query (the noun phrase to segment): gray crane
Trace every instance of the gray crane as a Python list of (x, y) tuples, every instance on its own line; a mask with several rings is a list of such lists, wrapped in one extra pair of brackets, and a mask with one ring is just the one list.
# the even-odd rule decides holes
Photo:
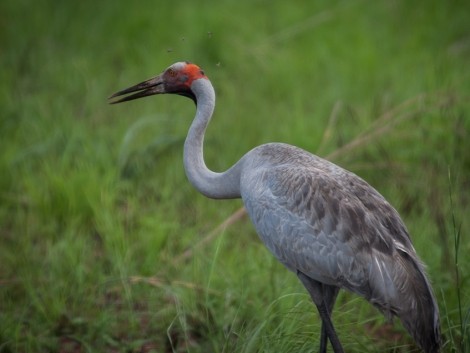
[(211, 82), (197, 65), (187, 62), (179, 62), (170, 66), (160, 75), (113, 94), (111, 103), (117, 103), (157, 94), (177, 94), (191, 98), (196, 103), (196, 113), (184, 144), (184, 166), (188, 179), (196, 189), (209, 198), (220, 199), (242, 198), (245, 207), (262, 241), (280, 262), (296, 274), (309, 293), (321, 316), (320, 352), (326, 352), (328, 338), (335, 353), (344, 352), (332, 323), (331, 314), (339, 289), (345, 289), (362, 296), (389, 318), (396, 316), (421, 348), (427, 353), (439, 352), (441, 344), (438, 307), (422, 263), (416, 253), (407, 230), (398, 213), (376, 190), (358, 176), (330, 162), (299, 148), (281, 143), (268, 143), (252, 149), (227, 171), (219, 173), (207, 169), (203, 156), (203, 142), (206, 129), (211, 119), (215, 105), (215, 93)]

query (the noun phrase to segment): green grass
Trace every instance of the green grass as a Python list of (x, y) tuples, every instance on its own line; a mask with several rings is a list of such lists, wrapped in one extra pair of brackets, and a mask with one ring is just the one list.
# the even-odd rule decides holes
[[(194, 112), (194, 104), (180, 97), (163, 96), (111, 107), (106, 99), (111, 93), (156, 74), (175, 61), (190, 60), (201, 65), (212, 80), (218, 96), (216, 115), (208, 130), (205, 153), (208, 166), (218, 171), (227, 168), (249, 149), (267, 141), (285, 141), (327, 157), (371, 182), (400, 212), (411, 233), (416, 250), (427, 265), (440, 306), (445, 352), (470, 352), (470, 245), (468, 215), (470, 211), (470, 6), (464, 1), (228, 1), (135, 2), (89, 1), (72, 2), (9, 0), (0, 3), (0, 107), (0, 352), (316, 352), (321, 324), (309, 297), (296, 278), (276, 262), (260, 242), (247, 217), (236, 217), (217, 228), (242, 206), (239, 200), (217, 201), (204, 198), (188, 184), (182, 166), (182, 142)], [(341, 293), (333, 317), (343, 343), (349, 352), (409, 352), (418, 351), (399, 323), (387, 324), (379, 313), (359, 297)]]

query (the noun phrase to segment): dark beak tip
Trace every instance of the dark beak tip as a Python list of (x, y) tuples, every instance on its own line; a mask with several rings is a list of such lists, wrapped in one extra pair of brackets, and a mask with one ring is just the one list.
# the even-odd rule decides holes
[(108, 103), (114, 104), (132, 100), (144, 97), (155, 94), (165, 93), (163, 82), (160, 75), (158, 76), (142, 82), (138, 84), (125, 89), (118, 91), (107, 98), (110, 100), (120, 96), (125, 96), (121, 98)]
[(119, 94), (117, 93), (115, 93), (113, 94), (107, 98), (109, 104), (115, 104), (120, 102), (120, 99), (115, 99)]

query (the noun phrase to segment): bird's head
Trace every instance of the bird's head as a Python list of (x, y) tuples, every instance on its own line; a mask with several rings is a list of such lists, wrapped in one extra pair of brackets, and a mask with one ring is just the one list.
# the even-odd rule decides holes
[(188, 62), (177, 62), (169, 67), (159, 75), (135, 85), (117, 92), (108, 98), (110, 99), (125, 95), (124, 97), (110, 102), (112, 104), (128, 101), (152, 95), (169, 93), (181, 95), (190, 98), (196, 103), (196, 98), (190, 87), (194, 81), (202, 78), (207, 79), (202, 69), (196, 65)]

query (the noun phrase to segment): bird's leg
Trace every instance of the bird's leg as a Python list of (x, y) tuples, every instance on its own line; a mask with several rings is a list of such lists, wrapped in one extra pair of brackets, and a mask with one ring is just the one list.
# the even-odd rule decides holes
[(326, 353), (327, 337), (328, 337), (335, 353), (343, 353), (344, 351), (337, 335), (331, 320), (330, 314), (338, 292), (338, 288), (325, 285), (312, 279), (301, 272), (297, 270), (297, 275), (309, 293), (313, 301), (317, 307), (319, 313), (322, 320), (322, 325), (320, 341), (320, 353)]
[[(322, 288), (322, 293), (328, 312), (331, 321), (332, 310), (336, 300), (337, 295), (339, 291), (338, 287), (326, 285), (324, 284), (320, 284)], [(328, 335), (327, 334), (325, 325), (322, 319), (321, 333), (320, 342), (320, 346), (319, 353), (326, 353), (327, 343), (327, 339)]]
[(326, 353), (327, 349), (327, 338), (328, 338), (325, 327), (322, 320), (321, 332), (320, 341), (319, 353)]
[[(316, 306), (322, 319), (322, 336), (323, 334), (323, 328), (330, 341), (332, 346), (335, 353), (343, 353), (344, 351), (340, 342), (338, 338), (326, 306), (324, 303)], [(321, 343), (320, 349), (323, 348), (326, 352), (326, 338), (321, 337), (323, 341)]]

